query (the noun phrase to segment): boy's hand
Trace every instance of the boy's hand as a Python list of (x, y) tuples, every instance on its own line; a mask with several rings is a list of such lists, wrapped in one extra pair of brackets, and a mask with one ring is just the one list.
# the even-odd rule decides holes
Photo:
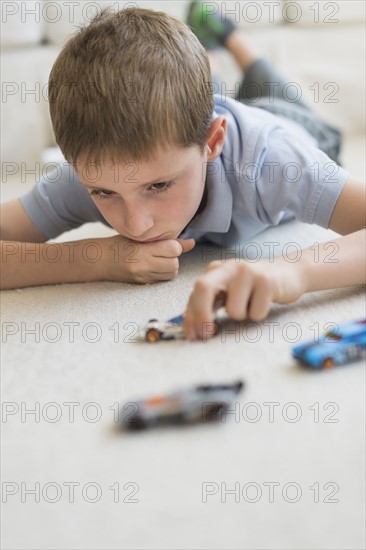
[(220, 261), (210, 262), (204, 275), (197, 280), (189, 301), (184, 317), (184, 332), (186, 337), (192, 339), (209, 337), (212, 333), (207, 330), (207, 325), (214, 321), (214, 312), (218, 296), (225, 296), (225, 307), (228, 314), (233, 320), (243, 320), (248, 317), (258, 321), (263, 319), (267, 316), (272, 302), (285, 303), (292, 302), (301, 296), (306, 290), (305, 276), (300, 266), (295, 263), (290, 263), (282, 258), (276, 258), (275, 261), (263, 260), (254, 264), (243, 260), (239, 262), (230, 259), (224, 263)]
[(147, 243), (140, 243), (118, 235), (113, 237), (103, 239), (103, 255), (102, 276), (103, 280), (143, 284), (170, 280), (177, 276), (179, 268), (179, 262), (178, 257), (183, 253), (188, 252), (194, 248), (195, 244), (194, 239), (171, 239), (163, 240)]

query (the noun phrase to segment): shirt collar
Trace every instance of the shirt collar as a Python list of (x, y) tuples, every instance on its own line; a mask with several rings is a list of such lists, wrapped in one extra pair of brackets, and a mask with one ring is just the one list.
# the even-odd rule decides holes
[(233, 199), (231, 187), (227, 179), (221, 156), (218, 156), (214, 161), (207, 163), (207, 168), (205, 188), (206, 192), (206, 204), (202, 211), (194, 217), (185, 229), (198, 231), (223, 233), (228, 231), (232, 219)]

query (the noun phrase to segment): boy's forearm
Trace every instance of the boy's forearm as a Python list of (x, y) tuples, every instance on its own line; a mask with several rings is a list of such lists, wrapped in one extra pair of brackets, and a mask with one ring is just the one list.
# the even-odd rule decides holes
[(103, 280), (102, 262), (103, 258), (103, 250), (98, 242), (102, 239), (86, 240), (61, 243), (30, 243), (6, 241), (1, 241), (0, 257), (1, 267), (0, 286), (1, 290), (33, 286), (64, 283), (87, 282)]
[(318, 243), (310, 248), (302, 250), (300, 262), (305, 276), (306, 292), (327, 289), (366, 284), (366, 230), (363, 229), (359, 231), (325, 243)]

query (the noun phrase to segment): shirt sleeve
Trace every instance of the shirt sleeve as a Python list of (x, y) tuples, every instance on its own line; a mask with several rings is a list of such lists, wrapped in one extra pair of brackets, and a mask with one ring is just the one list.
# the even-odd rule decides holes
[(345, 170), (314, 145), (306, 141), (282, 128), (277, 127), (267, 137), (267, 142), (264, 146), (257, 143), (259, 160), (251, 174), (251, 193), (255, 208), (254, 217), (267, 224), (277, 225), (283, 218), (293, 214), (299, 221), (328, 228), (331, 216), (340, 193), (349, 175)]
[(39, 180), (32, 190), (20, 197), (20, 202), (32, 221), (47, 238), (54, 238), (66, 231), (76, 228), (85, 223), (99, 221), (111, 227), (99, 211), (71, 165), (65, 162)]

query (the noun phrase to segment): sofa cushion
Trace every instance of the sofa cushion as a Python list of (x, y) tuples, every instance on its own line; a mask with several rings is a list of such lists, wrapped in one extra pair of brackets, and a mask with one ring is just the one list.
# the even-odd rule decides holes
[(306, 0), (297, 1), (283, 0), (282, 15), (285, 22), (303, 26), (312, 26), (316, 27), (323, 26), (335, 26), (346, 25), (350, 23), (363, 23), (365, 20), (365, 9), (366, 3), (362, 0), (342, 0), (335, 2), (329, 2), (325, 0), (314, 2)]
[(42, 39), (45, 27), (45, 23), (42, 12), (43, 7), (43, 3), (38, 1), (16, 2), (12, 1), (3, 1), (1, 4), (1, 48), (4, 49), (38, 44)]

